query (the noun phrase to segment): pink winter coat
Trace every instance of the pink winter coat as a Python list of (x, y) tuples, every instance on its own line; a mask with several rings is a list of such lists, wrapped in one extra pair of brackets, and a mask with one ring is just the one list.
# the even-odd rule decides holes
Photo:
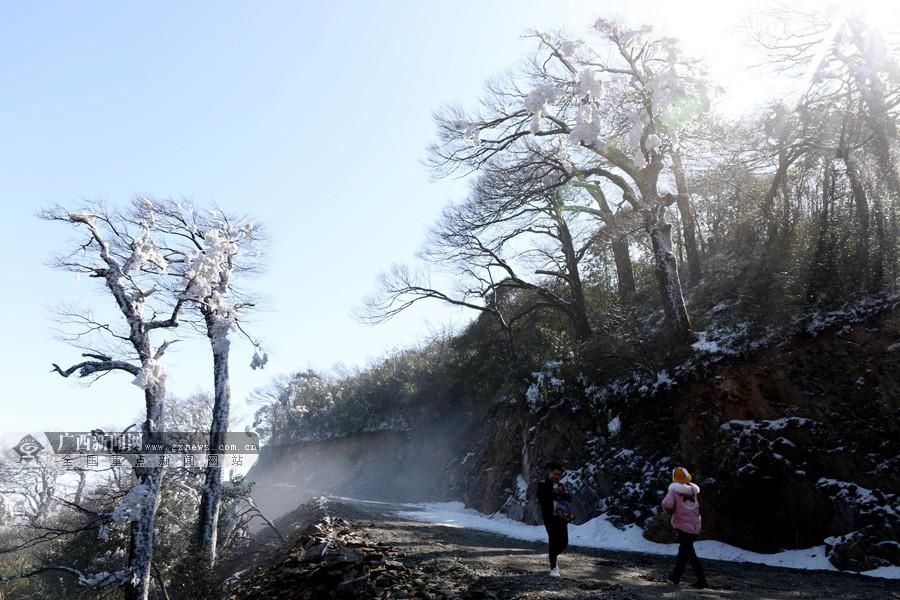
[(699, 501), (695, 499), (701, 489), (694, 483), (685, 484), (673, 483), (668, 487), (668, 492), (662, 502), (662, 508), (671, 515), (671, 523), (673, 527), (686, 533), (699, 534), (701, 529), (701, 519), (699, 507)]

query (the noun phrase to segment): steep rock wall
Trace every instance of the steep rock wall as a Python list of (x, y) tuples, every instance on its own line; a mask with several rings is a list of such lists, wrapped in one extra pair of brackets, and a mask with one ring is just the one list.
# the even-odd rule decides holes
[(825, 540), (831, 560), (841, 568), (862, 570), (900, 562), (900, 457), (900, 317), (895, 310), (855, 325), (841, 327), (815, 335), (801, 335), (755, 354), (708, 365), (697, 375), (652, 396), (631, 397), (615, 408), (620, 431), (610, 432), (607, 421), (609, 410), (581, 411), (558, 405), (532, 414), (521, 407), (498, 406), (464, 468), (465, 502), (485, 512), (501, 510), (516, 518), (539, 523), (533, 486), (543, 474), (539, 466), (551, 459), (562, 459), (569, 469), (568, 486), (576, 492), (576, 507), (582, 521), (604, 512), (620, 523), (633, 522), (645, 527), (648, 538), (672, 542), (672, 531), (658, 507), (674, 464), (687, 465), (701, 486), (705, 536), (761, 552), (822, 544)]

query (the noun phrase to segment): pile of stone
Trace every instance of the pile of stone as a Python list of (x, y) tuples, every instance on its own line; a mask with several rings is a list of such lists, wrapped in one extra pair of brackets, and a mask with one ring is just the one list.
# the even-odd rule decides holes
[(826, 555), (830, 562), (840, 570), (864, 571), (884, 567), (900, 565), (900, 515), (896, 509), (900, 504), (898, 496), (881, 490), (864, 488), (853, 483), (823, 478), (817, 482), (817, 490), (827, 494), (835, 510), (832, 526), (850, 532), (840, 536), (833, 536), (825, 539)]
[(289, 551), (273, 563), (243, 577), (227, 596), (230, 600), (271, 599), (369, 598), (374, 599), (460, 599), (477, 597), (490, 598), (493, 594), (478, 593), (474, 595), (451, 581), (438, 579), (403, 564), (400, 551), (383, 542), (368, 542), (357, 535), (345, 520), (326, 517), (301, 533)]

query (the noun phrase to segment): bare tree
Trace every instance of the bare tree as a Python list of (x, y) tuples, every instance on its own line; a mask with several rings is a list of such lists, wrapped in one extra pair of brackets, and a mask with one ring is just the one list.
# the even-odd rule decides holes
[(374, 323), (384, 321), (419, 301), (428, 298), (471, 309), (490, 315), (503, 333), (509, 375), (513, 375), (517, 367), (514, 325), (539, 308), (553, 310), (565, 316), (576, 339), (585, 340), (592, 332), (579, 265), (593, 240), (589, 220), (570, 210), (564, 196), (572, 196), (571, 191), (560, 187), (564, 180), (558, 167), (540, 155), (532, 154), (531, 160), (519, 160), (509, 163), (492, 162), (476, 180), (467, 199), (446, 209), (431, 231), (422, 257), (450, 272), (459, 287), (453, 292), (438, 290), (422, 273), (414, 273), (405, 267), (396, 267), (382, 278), (380, 293), (368, 302), (363, 318)]
[(510, 372), (514, 370), (517, 358), (512, 327), (516, 316), (509, 313), (503, 278), (497, 278), (497, 274), (488, 266), (471, 264), (462, 268), (468, 276), (467, 284), (461, 284), (456, 291), (440, 291), (425, 273), (411, 271), (406, 265), (396, 265), (388, 272), (381, 275), (378, 292), (366, 300), (365, 307), (356, 315), (364, 322), (375, 324), (386, 322), (420, 301), (427, 299), (438, 300), (452, 305), (471, 309), (490, 316), (501, 329), (508, 358), (507, 365)]
[[(550, 159), (535, 153), (528, 159), (518, 159), (509, 165), (490, 160), (476, 180), (469, 198), (459, 205), (459, 211), (446, 213), (432, 235), (432, 243), (425, 254), (435, 260), (469, 260), (465, 253), (459, 255), (460, 249), (472, 245), (472, 233), (476, 240), (483, 240), (501, 260), (486, 266), (504, 268), (504, 286), (531, 292), (541, 304), (564, 315), (570, 323), (576, 339), (582, 342), (593, 333), (588, 313), (580, 264), (595, 238), (592, 232), (592, 223), (580, 217), (587, 212), (580, 201), (583, 195), (565, 187), (566, 173)], [(527, 281), (512, 271), (513, 265), (519, 267), (545, 279)]]

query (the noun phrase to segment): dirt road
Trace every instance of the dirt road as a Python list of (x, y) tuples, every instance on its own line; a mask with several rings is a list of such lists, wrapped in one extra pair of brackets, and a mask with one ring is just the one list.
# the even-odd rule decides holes
[[(323, 507), (332, 518), (342, 518), (349, 522), (358, 537), (374, 545), (387, 545), (397, 550), (398, 559), (432, 585), (437, 582), (438, 592), (410, 593), (409, 598), (583, 599), (650, 599), (683, 597), (739, 599), (743, 600), (817, 598), (866, 599), (900, 599), (900, 582), (841, 573), (797, 570), (705, 560), (711, 589), (695, 590), (688, 585), (693, 581), (689, 569), (680, 587), (673, 585), (665, 579), (672, 566), (673, 558), (572, 547), (559, 560), (561, 579), (548, 577), (544, 544), (521, 541), (489, 533), (438, 525), (399, 518), (391, 505), (330, 499)], [(298, 521), (303, 512), (297, 511), (293, 518)]]

